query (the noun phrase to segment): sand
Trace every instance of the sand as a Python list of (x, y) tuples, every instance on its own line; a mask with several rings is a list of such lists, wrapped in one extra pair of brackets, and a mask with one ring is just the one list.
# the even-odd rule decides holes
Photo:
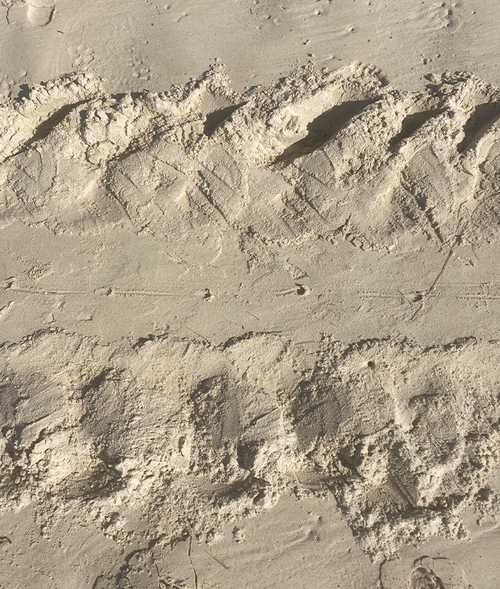
[(0, 588), (189, 588), (342, 587), (384, 589), (492, 589), (500, 575), (500, 436), (498, 284), (500, 161), (500, 82), (493, 2), (290, 2), (114, 2), (78, 4), (70, 0), (3, 1), (0, 125), (0, 463)]

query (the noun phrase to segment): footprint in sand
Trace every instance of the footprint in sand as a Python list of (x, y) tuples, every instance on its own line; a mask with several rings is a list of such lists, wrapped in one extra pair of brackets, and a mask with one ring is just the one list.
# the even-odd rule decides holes
[(417, 567), (412, 573), (410, 580), (409, 589), (445, 589), (440, 579), (431, 571), (423, 567)]
[(469, 585), (466, 580), (463, 570), (457, 565), (448, 559), (442, 557), (436, 558), (426, 557), (422, 557), (415, 562), (415, 568), (410, 576), (409, 589), (468, 589)]
[(35, 26), (42, 27), (47, 25), (51, 22), (55, 8), (55, 0), (25, 0), (27, 7), (27, 18), (30, 23)]

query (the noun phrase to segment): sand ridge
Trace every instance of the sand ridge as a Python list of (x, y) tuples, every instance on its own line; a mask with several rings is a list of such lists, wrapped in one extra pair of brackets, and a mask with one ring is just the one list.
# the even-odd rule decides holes
[(249, 334), (214, 348), (202, 341), (180, 341), (167, 335), (113, 346), (72, 334), (48, 331), (2, 347), (2, 507), (39, 505), (39, 517), (49, 526), (77, 503), (81, 505), (83, 519), (97, 520), (105, 534), (124, 542), (134, 532), (126, 530), (127, 513), (138, 509), (147, 523), (148, 538), (167, 543), (177, 542), (191, 533), (208, 539), (224, 521), (255, 514), (273, 506), (284, 492), (300, 497), (333, 495), (361, 547), (375, 558), (390, 557), (402, 543), (435, 535), (465, 539), (468, 531), (459, 514), (473, 505), (481, 518), (496, 514), (498, 497), (487, 481), (499, 461), (498, 345), (467, 340), (425, 349), (408, 341), (378, 340), (342, 344), (327, 337), (314, 357), (292, 343), (268, 334)]
[(283, 245), (340, 235), (364, 250), (393, 250), (403, 235), (422, 233), (442, 251), (451, 252), (456, 245), (490, 243), (496, 239), (498, 224), (496, 208), (499, 91), (468, 74), (448, 74), (432, 81), (425, 92), (413, 93), (395, 91), (376, 69), (355, 63), (331, 74), (308, 67), (282, 80), (278, 85), (241, 96), (231, 90), (225, 70), (219, 65), (191, 84), (166, 94), (146, 93), (116, 97), (105, 97), (100, 81), (86, 74), (71, 75), (32, 89), (29, 95), (2, 107), (3, 148), (1, 220), (4, 225), (18, 218), (32, 226), (46, 226), (54, 232), (93, 232), (117, 226), (172, 242), (188, 234), (200, 242), (211, 242), (221, 229), (256, 244), (274, 242)]

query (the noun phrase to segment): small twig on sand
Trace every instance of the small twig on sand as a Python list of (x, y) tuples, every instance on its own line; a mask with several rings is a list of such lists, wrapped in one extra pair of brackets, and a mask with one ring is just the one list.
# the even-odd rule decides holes
[(190, 535), (189, 543), (188, 546), (188, 550), (187, 554), (194, 574), (194, 579), (195, 589), (198, 589), (198, 576), (192, 560), (191, 554), (192, 544), (192, 535)]
[(204, 548), (204, 552), (207, 554), (222, 567), (227, 570), (229, 570), (229, 567), (221, 560), (209, 552), (205, 549)]
[(437, 284), (444, 272), (455, 251), (455, 247), (458, 243), (458, 237), (451, 246), (448, 254), (445, 260), (443, 265), (437, 275), (432, 284), (426, 292), (420, 295), (420, 304), (419, 306), (411, 318), (411, 321), (414, 321), (417, 316), (423, 309), (425, 305), (426, 298), (435, 290)]

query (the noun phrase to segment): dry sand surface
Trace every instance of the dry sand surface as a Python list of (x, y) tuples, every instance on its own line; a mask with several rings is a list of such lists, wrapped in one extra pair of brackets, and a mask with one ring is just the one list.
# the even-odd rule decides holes
[(0, 0), (0, 429), (0, 589), (310, 589), (494, 589), (500, 587), (500, 146), (500, 7), (497, 0), (282, 0), (173, 0), (162, 4), (149, 0)]

